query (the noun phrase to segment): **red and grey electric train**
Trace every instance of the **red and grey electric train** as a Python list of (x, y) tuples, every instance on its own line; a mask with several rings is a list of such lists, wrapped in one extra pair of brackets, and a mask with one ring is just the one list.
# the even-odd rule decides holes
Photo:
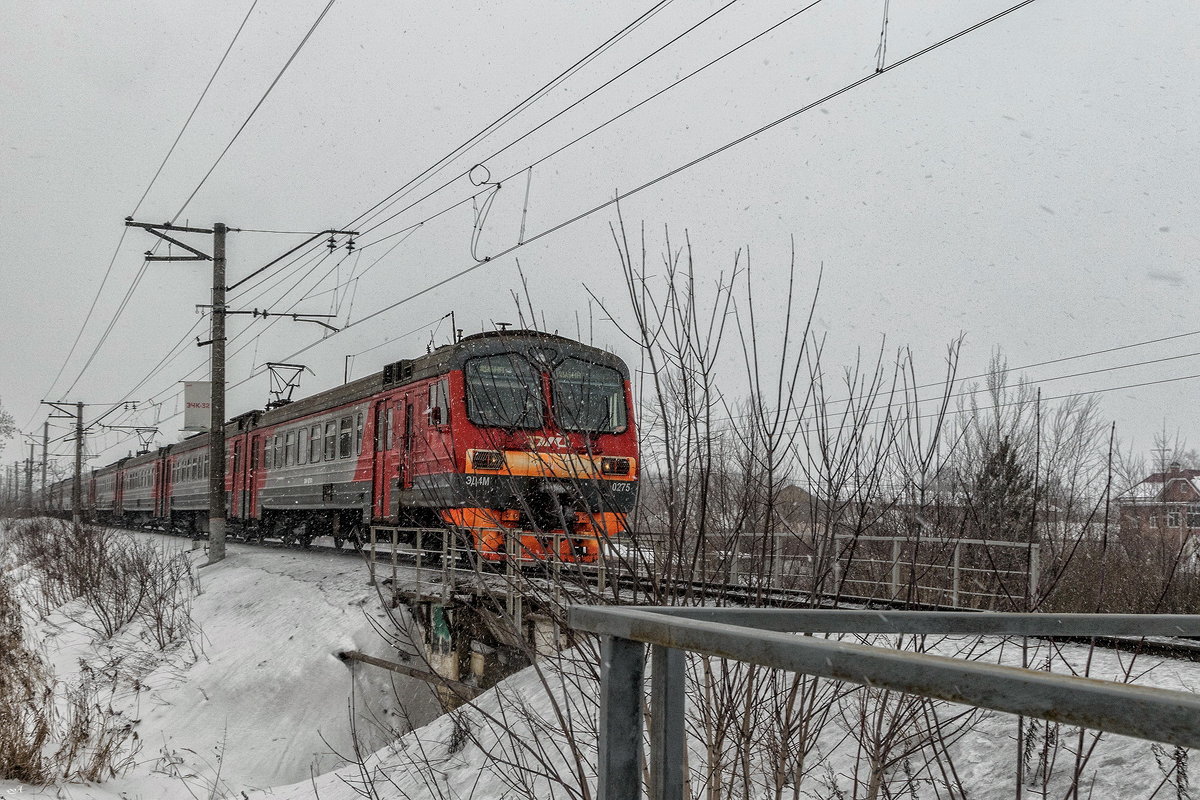
[[(525, 560), (556, 556), (569, 562), (594, 560), (599, 538), (620, 536), (636, 497), (638, 462), (628, 368), (616, 355), (554, 334), (512, 330), (476, 334), (423, 356), (390, 364), (382, 372), (268, 411), (250, 411), (225, 424), (228, 529), (249, 538), (278, 537), (308, 541), (317, 536), (332, 536), (336, 544), (364, 540), (370, 524), (398, 529), (438, 527), (469, 531), (481, 558), (496, 561), (515, 551)], [(209, 457), (208, 432), (92, 471), (84, 488), (84, 514), (95, 519), (197, 532), (207, 526)], [(50, 487), (50, 507), (70, 512), (70, 480)]]

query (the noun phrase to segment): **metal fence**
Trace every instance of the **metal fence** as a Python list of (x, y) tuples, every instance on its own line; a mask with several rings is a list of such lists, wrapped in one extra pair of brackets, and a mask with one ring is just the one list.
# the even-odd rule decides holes
[(642, 797), (642, 713), (645, 646), (651, 644), (650, 747), (650, 796), (656, 800), (683, 800), (685, 735), (684, 651), (892, 690), (1192, 748), (1200, 747), (1200, 697), (1193, 694), (796, 635), (802, 633), (1015, 635), (1020, 636), (1200, 636), (1200, 615), (1133, 615), (747, 609), (734, 608), (574, 606), (570, 611), (570, 624), (574, 629), (600, 634), (602, 666), (599, 727), (598, 800), (636, 800)]
[(933, 606), (1011, 610), (1029, 607), (1028, 601), (1037, 597), (1040, 578), (1040, 545), (1035, 542), (957, 538), (861, 536), (837, 536), (836, 580), (842, 594), (875, 599), (899, 600)]
[[(745, 532), (730, 536), (712, 536), (706, 544), (699, 570), (706, 581), (731, 587), (798, 592), (823, 587), (822, 591), (849, 599), (896, 601), (926, 606), (1010, 611), (1027, 610), (1037, 598), (1041, 574), (1041, 545), (1037, 542), (965, 538), (855, 535), (837, 534), (822, 544), (788, 531), (768, 533)], [(639, 531), (623, 549), (637, 556), (631, 564), (620, 558), (608, 558), (613, 575), (635, 577), (666, 563), (666, 571), (685, 572), (692, 563), (671, 563), (657, 536)]]

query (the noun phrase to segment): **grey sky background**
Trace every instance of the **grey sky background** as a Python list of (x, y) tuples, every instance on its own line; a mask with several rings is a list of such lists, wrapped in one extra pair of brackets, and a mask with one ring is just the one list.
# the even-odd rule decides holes
[[(736, 249), (749, 247), (761, 306), (758, 340), (777, 348), (791, 236), (796, 240), (800, 295), (811, 293), (821, 264), (825, 270), (815, 327), (828, 335), (826, 362), (832, 370), (857, 351), (911, 346), (926, 378), (940, 377), (946, 342), (966, 333), (961, 374), (978, 374), (997, 345), (1014, 366), (1200, 330), (1193, 294), (1198, 247), (1200, 15), (1194, 2), (1041, 0), (621, 202), (629, 226), (647, 225), (654, 260), (668, 225), (676, 242), (688, 230), (703, 277), (729, 271)], [(250, 2), (31, 3), (0, 0), (6, 22), (0, 36), (0, 398), (24, 430), (41, 429), (40, 400), (158, 402), (109, 418), (126, 425), (163, 421), (159, 445), (177, 439), (178, 381), (207, 378), (207, 353), (190, 342), (208, 330), (194, 306), (209, 302), (207, 263), (142, 263), (153, 237), (123, 227), (245, 15)], [(401, 3), (337, 0), (285, 75), (176, 222), (253, 229), (314, 231), (346, 225), (652, 6), (651, 2)], [(874, 71), (884, 2), (825, 0), (775, 31), (531, 170), (525, 226), (528, 238)], [(411, 330), (415, 333), (355, 357), (354, 376), (448, 341), (450, 310), (467, 334), (516, 317), (509, 291), (520, 287), (515, 254), (549, 328), (574, 336), (578, 311), (587, 339), (588, 287), (625, 313), (609, 208), (316, 345), (298, 358), (316, 373), (303, 377), (302, 394), (340, 383), (345, 358)], [(674, 2), (393, 208), (391, 213), (480, 162), (498, 179), (515, 172), (803, 7), (799, 2)], [(357, 253), (320, 251), (268, 273), (268, 281), (229, 305), (337, 315), (341, 328), (473, 264), (470, 201), (410, 232), (379, 241), (480, 190), (461, 178), (357, 241)], [(136, 215), (159, 223), (173, 218), (326, 5), (324, 0), (260, 0), (197, 113)], [(1174, 361), (1041, 384), (1047, 396), (1200, 375), (1200, 335), (1028, 371), (1034, 381), (1173, 355)], [(323, 339), (316, 325), (230, 317), (230, 415), (263, 405), (268, 387), (260, 366)], [(1101, 406), (1123, 438), (1144, 451), (1162, 426), (1193, 439), (1198, 379), (1104, 393)], [(1012, 4), (1003, 2), (891, 0), (886, 61), (896, 61)], [(478, 240), (480, 257), (516, 243), (527, 185), (525, 173), (502, 184)], [(230, 233), (230, 283), (302, 241), (303, 235)], [(718, 10), (715, 18), (499, 156), (493, 153)], [(137, 446), (112, 431), (92, 439), (102, 464)], [(593, 339), (632, 360), (635, 354), (597, 313)], [(112, 270), (76, 349), (66, 360), (115, 250)], [(127, 303), (100, 349), (95, 348), (132, 286)], [(135, 388), (169, 353), (177, 353), (143, 386)]]

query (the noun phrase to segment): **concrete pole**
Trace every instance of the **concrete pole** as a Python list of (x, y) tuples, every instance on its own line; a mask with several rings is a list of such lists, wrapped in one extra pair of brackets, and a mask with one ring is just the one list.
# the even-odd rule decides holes
[(72, 488), (72, 523), (78, 534), (82, 520), (81, 510), (82, 504), (82, 460), (84, 446), (83, 403), (79, 401), (76, 405), (76, 438), (75, 461), (75, 473)]
[(226, 227), (225, 223), (215, 223), (213, 227), (213, 257), (211, 383), (211, 410), (209, 436), (210, 468), (209, 507), (209, 564), (225, 559), (225, 536), (226, 514), (225, 489), (225, 451), (224, 428), (225, 406), (225, 363)]
[(25, 488), (25, 492), (27, 504), (27, 508), (32, 512), (35, 505), (33, 491), (33, 469), (35, 450), (35, 444), (30, 441), (29, 448), (29, 456), (26, 463)]
[(44, 421), (42, 443), (41, 480), (41, 505), (43, 509), (46, 507), (47, 499), (46, 493), (47, 485), (48, 451), (48, 432), (49, 424), (48, 419)]

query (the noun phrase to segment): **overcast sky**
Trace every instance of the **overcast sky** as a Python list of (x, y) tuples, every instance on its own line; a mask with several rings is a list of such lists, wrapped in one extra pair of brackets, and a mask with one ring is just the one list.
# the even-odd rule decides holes
[[(202, 180), (325, 7), (327, 0), (263, 0), (243, 2), (0, 2), (5, 22), (0, 38), (0, 399), (24, 430), (41, 430), (43, 399), (102, 404), (134, 399), (141, 409), (109, 417), (124, 425), (160, 423), (159, 445), (178, 439), (178, 381), (207, 378), (205, 339), (210, 267), (199, 263), (142, 263), (154, 237), (123, 225), (123, 217), (246, 229), (229, 237), (229, 284), (240, 279), (306, 238), (254, 230), (315, 231), (352, 225), (364, 231), (354, 252), (318, 250), (265, 273), (267, 281), (231, 298), (230, 307), (333, 314), (342, 333), (325, 338), (319, 325), (230, 317), (230, 415), (261, 406), (268, 396), (263, 362), (292, 358), (310, 366), (302, 394), (336, 385), (351, 353), (355, 377), (448, 340), (450, 310), (467, 334), (517, 319), (509, 293), (518, 288), (517, 257), (548, 328), (587, 338), (588, 288), (625, 312), (609, 207), (366, 321), (366, 317), (517, 243), (523, 223), (527, 239), (876, 71), (883, 2), (827, 0), (527, 172), (525, 167), (804, 7), (802, 3), (675, 0), (382, 215), (365, 223), (358, 217), (652, 7), (652, 2), (409, 3), (337, 0), (208, 179)], [(980, 373), (997, 346), (1014, 366), (1175, 336), (1170, 341), (1029, 370), (1048, 396), (1200, 375), (1200, 327), (1194, 298), (1200, 200), (1200, 20), (1195, 1), (1040, 0), (622, 201), (625, 221), (648, 226), (656, 253), (665, 227), (691, 236), (702, 276), (729, 270), (735, 250), (749, 247), (764, 304), (757, 338), (777, 347), (790, 238), (796, 239), (802, 294), (826, 271), (815, 324), (828, 338), (828, 365), (849, 361), (857, 348), (911, 346), (919, 363), (937, 376), (948, 340), (965, 332), (962, 374)], [(1102, 407), (1124, 438), (1143, 450), (1163, 425), (1200, 444), (1194, 418), (1200, 379), (1105, 392)], [(1009, 6), (992, 0), (891, 0), (885, 63), (891, 64)], [(479, 191), (464, 174), (479, 162), (502, 183), (472, 251), (474, 213), (470, 200), (411, 231), (398, 233)], [(715, 12), (712, 19), (517, 144), (500, 150)], [(151, 180), (244, 18), (245, 26), (159, 177)], [(101, 464), (136, 448), (125, 432), (108, 432), (92, 439)], [(594, 341), (634, 357), (610, 324), (595, 320)], [(1170, 356), (1173, 361), (1058, 380), (1049, 378)]]

